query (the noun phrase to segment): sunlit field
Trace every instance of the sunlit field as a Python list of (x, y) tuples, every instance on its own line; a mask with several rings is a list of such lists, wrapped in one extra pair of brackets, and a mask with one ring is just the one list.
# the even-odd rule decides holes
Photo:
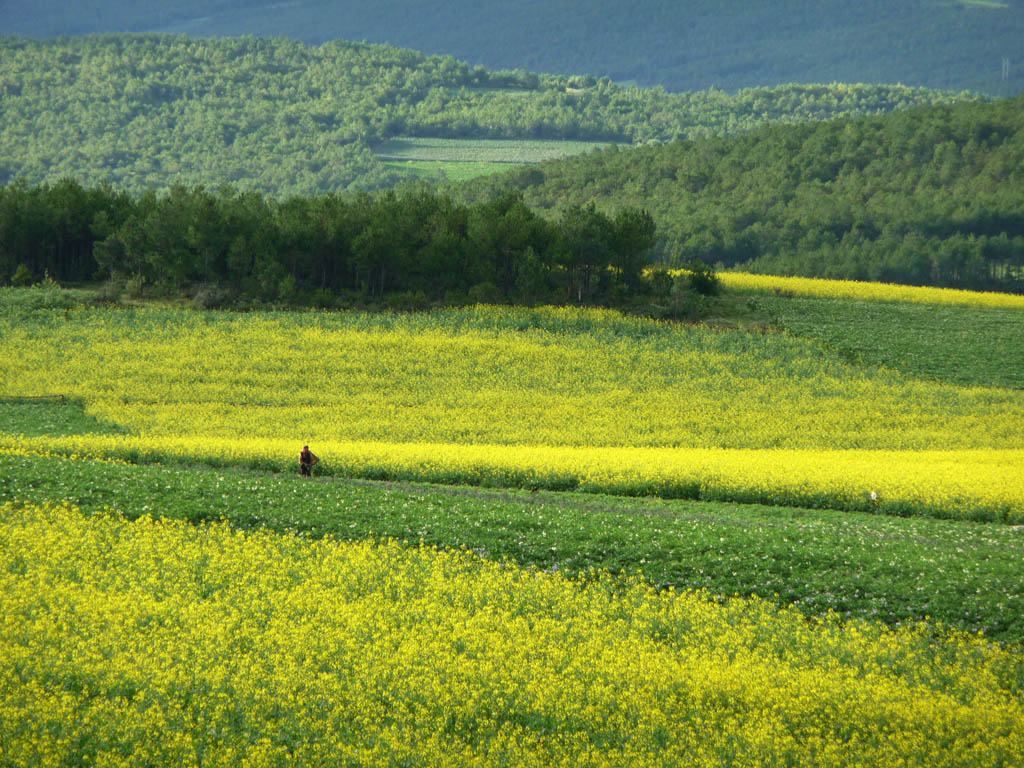
[(1024, 309), (1024, 295), (990, 292), (981, 292), (944, 288), (811, 278), (724, 272), (719, 275), (723, 285), (730, 289), (738, 291), (770, 291), (805, 296), (963, 306)]
[[(29, 293), (0, 305), (0, 766), (175, 766), (392, 765), (735, 766), (816, 765), (1015, 766), (1024, 752), (1019, 559), (1024, 511), (1024, 392), (1013, 369), (1018, 352), (976, 354), (972, 347), (1016, 343), (1017, 308), (946, 302), (946, 293), (903, 300), (884, 293), (840, 299), (844, 287), (824, 286), (818, 298), (763, 284), (733, 299), (772, 321), (752, 331), (658, 322), (601, 310), (474, 308), (405, 314), (230, 312), (51, 305)], [(297, 476), (297, 454), (305, 442), (322, 458), (311, 481)], [(944, 327), (929, 336), (915, 329), (939, 319)]]
[(410, 176), (435, 180), (439, 178), (456, 182), (505, 171), (526, 164), (533, 164), (591, 151), (607, 146), (610, 142), (594, 142), (559, 140), (496, 140), (405, 137), (390, 139), (374, 148), (374, 154), (388, 167)]
[(90, 517), (65, 506), (0, 506), (0, 592), (5, 598), (0, 630), (0, 755), (6, 765), (207, 766), (344, 765), (616, 766), (833, 765), (1011, 766), (1024, 752), (1021, 657), (978, 638), (934, 635), (925, 625), (892, 631), (873, 623), (824, 620), (810, 625), (799, 613), (758, 600), (711, 601), (705, 593), (655, 593), (642, 584), (597, 578), (586, 584), (460, 554), (383, 542), (340, 543), (142, 517), (136, 523), (104, 515)]
[(602, 495), (583, 492), (524, 490), (323, 477), (308, 483), (293, 472), (176, 463), (142, 464), (0, 451), (0, 498), (37, 504), (66, 499), (89, 513), (117, 512), (129, 518), (150, 515), (192, 522), (228, 522), (232, 527), (356, 541), (381, 537), (474, 553), (498, 561), (585, 578), (596, 571), (642, 577), (657, 588), (706, 589), (710, 594), (755, 596), (796, 609), (810, 618), (866, 619), (897, 627), (922, 621), (984, 635), (994, 642), (1024, 644), (1024, 574), (1019, 566), (1024, 546), (1019, 525), (757, 504)]
[(592, 151), (616, 142), (602, 142), (559, 140), (511, 140), (455, 139), (415, 137), (391, 138), (374, 148), (374, 154), (383, 160), (396, 161), (418, 161), (444, 163), (504, 163), (508, 168), (512, 165), (533, 164)]
[(291, 469), (299, 446), (308, 441), (323, 460), (322, 470), (356, 476), (737, 500), (1006, 520), (1024, 520), (1024, 392), (923, 381), (883, 368), (850, 365), (821, 346), (785, 334), (677, 326), (597, 310), (477, 308), (408, 315), (211, 313), (176, 310), (87, 309), (8, 315), (2, 319), (2, 396), (63, 395), (81, 399), (89, 416), (118, 427), (117, 434), (0, 436), (0, 445), (25, 450), (149, 460), (200, 461)]

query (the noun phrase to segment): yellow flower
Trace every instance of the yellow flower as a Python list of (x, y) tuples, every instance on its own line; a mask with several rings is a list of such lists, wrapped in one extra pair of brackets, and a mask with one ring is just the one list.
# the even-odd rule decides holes
[(64, 317), (0, 318), (0, 369), (6, 372), (0, 391), (9, 394), (55, 393), (81, 398), (96, 419), (121, 426), (124, 433), (31, 438), (0, 433), (0, 449), (131, 460), (192, 460), (294, 469), (299, 446), (310, 443), (328, 471), (371, 477), (402, 477), (433, 481), (501, 484), (866, 508), (871, 490), (879, 494), (881, 507), (995, 519), (1024, 520), (1024, 392), (913, 381), (890, 371), (857, 369), (841, 364), (811, 344), (789, 337), (671, 326), (597, 310), (480, 308), (445, 313), (380, 317), (336, 314), (206, 314), (177, 311), (77, 310)]
[(1019, 694), (1021, 655), (964, 635), (936, 636), (923, 626), (894, 631), (869, 623), (809, 622), (794, 611), (757, 600), (708, 601), (701, 593), (656, 593), (637, 582), (612, 581), (606, 573), (585, 584), (464, 554), (401, 546), (394, 541), (349, 543), (234, 531), (224, 524), (193, 526), (177, 521), (84, 515), (64, 505), (22, 506), (0, 506), (0, 748), (6, 764), (52, 766), (65, 764), (187, 766), (370, 764), (474, 765), (850, 765), (1012, 765), (1024, 751), (1024, 707)]

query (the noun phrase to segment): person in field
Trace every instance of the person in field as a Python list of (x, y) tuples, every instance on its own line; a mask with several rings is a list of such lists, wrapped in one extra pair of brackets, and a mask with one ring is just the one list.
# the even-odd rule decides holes
[(301, 476), (311, 477), (312, 467), (319, 462), (319, 458), (310, 450), (308, 445), (304, 445), (300, 453), (299, 462)]

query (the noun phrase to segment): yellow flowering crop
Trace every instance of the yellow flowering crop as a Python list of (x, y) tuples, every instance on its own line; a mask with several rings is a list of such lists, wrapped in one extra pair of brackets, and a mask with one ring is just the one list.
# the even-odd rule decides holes
[(191, 436), (478, 444), (716, 448), (927, 449), (1024, 448), (1024, 395), (1018, 392), (913, 381), (892, 372), (860, 370), (841, 364), (805, 342), (782, 335), (664, 327), (649, 323), (639, 336), (447, 327), (448, 319), (395, 320), (391, 327), (361, 326), (343, 316), (201, 316), (173, 312), (129, 313), (81, 312), (51, 325), (18, 324), (4, 329), (4, 395), (61, 394), (84, 398), (91, 414), (147, 436)]
[[(1024, 522), (1024, 450), (899, 451), (825, 450), (733, 450), (668, 448), (468, 445), (423, 443), (345, 442), (324, 440), (316, 445), (321, 456), (329, 457), (331, 471), (359, 477), (510, 487), (539, 487), (628, 495), (650, 495), (769, 503), (824, 508), (930, 513), (953, 518)], [(0, 437), (0, 449), (25, 452), (162, 462), (204, 461), (216, 465), (238, 464), (283, 471), (295, 469), (295, 442), (286, 440), (106, 435), (83, 435), (66, 437)]]
[(1024, 296), (997, 292), (982, 292), (945, 288), (815, 278), (760, 275), (746, 273), (724, 272), (719, 274), (722, 284), (731, 290), (766, 292), (783, 291), (794, 295), (816, 297), (966, 306), (1024, 309)]
[(85, 310), (27, 319), (1, 318), (0, 395), (62, 394), (82, 398), (90, 415), (126, 428), (129, 434), (29, 438), (0, 434), (0, 446), (118, 458), (236, 460), (289, 469), (302, 442), (312, 443), (327, 467), (364, 476), (404, 476), (424, 480), (529, 484), (634, 493), (654, 493), (856, 507), (923, 508), (947, 514), (1016, 519), (1024, 518), (1024, 392), (914, 381), (893, 372), (848, 367), (809, 343), (783, 335), (673, 327), (597, 311), (480, 309), (410, 316), (211, 314), (190, 312)]
[(697, 593), (663, 593), (601, 577), (584, 584), (463, 555), (383, 543), (337, 543), (144, 518), (132, 523), (113, 517), (87, 517), (67, 506), (24, 507), (8, 503), (0, 511), (0, 764), (15, 766), (263, 766), (290, 765), (742, 766), (797, 765), (1011, 766), (1024, 754), (1021, 656), (967, 636), (934, 637), (922, 627), (894, 631), (869, 623), (808, 622), (794, 611), (751, 599), (718, 604)]

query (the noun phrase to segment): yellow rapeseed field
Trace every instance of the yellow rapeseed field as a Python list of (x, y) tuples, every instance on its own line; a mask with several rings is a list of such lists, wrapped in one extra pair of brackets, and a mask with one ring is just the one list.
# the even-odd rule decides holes
[(355, 475), (596, 490), (932, 512), (1000, 519), (1024, 519), (1024, 393), (911, 380), (891, 371), (850, 367), (807, 342), (787, 336), (667, 325), (596, 310), (482, 308), (404, 316), (325, 314), (222, 314), (164, 310), (83, 310), (0, 319), (0, 395), (60, 394), (81, 399), (96, 418), (124, 427), (125, 434), (30, 438), (0, 434), (0, 447), (110, 457), (237, 462), (290, 470), (301, 443), (311, 442), (327, 468)]
[(968, 636), (935, 636), (923, 626), (892, 631), (879, 625), (826, 619), (812, 624), (794, 611), (756, 600), (711, 601), (701, 593), (656, 593), (641, 584), (595, 578), (586, 584), (468, 556), (385, 542), (343, 543), (145, 518), (89, 517), (63, 505), (36, 507), (7, 503), (0, 508), (0, 764), (21, 766), (279, 766), (283, 765), (576, 766), (1014, 766), (1024, 754), (1021, 656)]
[(970, 291), (956, 289), (816, 278), (758, 275), (746, 273), (725, 272), (719, 274), (722, 284), (728, 288), (738, 291), (773, 292), (777, 291), (801, 296), (964, 306), (1024, 309), (1024, 296), (1015, 294)]

